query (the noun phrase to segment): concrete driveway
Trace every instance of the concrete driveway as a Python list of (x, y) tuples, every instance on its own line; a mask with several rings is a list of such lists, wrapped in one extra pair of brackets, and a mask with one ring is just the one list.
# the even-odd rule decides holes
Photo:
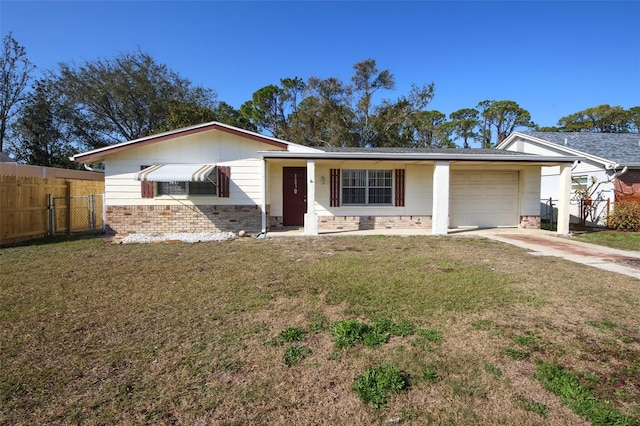
[(453, 231), (451, 235), (477, 235), (494, 240), (499, 241), (530, 250), (531, 255), (560, 257), (575, 262), (640, 279), (640, 251), (631, 251), (615, 249), (576, 241), (572, 239), (559, 236), (555, 233), (542, 230), (525, 230), (504, 228), (502, 229), (495, 229), (477, 230), (467, 233), (463, 231), (459, 232)]

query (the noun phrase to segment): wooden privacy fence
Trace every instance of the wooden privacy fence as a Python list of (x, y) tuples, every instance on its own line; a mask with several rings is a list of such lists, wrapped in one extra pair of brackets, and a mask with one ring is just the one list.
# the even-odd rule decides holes
[[(0, 245), (13, 243), (41, 237), (61, 231), (66, 232), (85, 230), (92, 220), (95, 225), (102, 226), (102, 201), (95, 201), (97, 199), (102, 200), (102, 197), (87, 197), (96, 194), (104, 194), (104, 181), (95, 181), (55, 178), (46, 178), (22, 176), (6, 176), (0, 175)], [(85, 201), (79, 203), (87, 203), (87, 209), (92, 202), (95, 208), (100, 203), (96, 218), (92, 219), (85, 209), (84, 213), (77, 214), (78, 200), (84, 197)]]

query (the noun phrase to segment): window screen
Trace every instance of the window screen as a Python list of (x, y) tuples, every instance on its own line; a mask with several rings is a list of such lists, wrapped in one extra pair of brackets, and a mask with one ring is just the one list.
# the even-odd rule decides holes
[(342, 170), (342, 205), (361, 205), (365, 204), (386, 205), (392, 204), (393, 182), (391, 170)]

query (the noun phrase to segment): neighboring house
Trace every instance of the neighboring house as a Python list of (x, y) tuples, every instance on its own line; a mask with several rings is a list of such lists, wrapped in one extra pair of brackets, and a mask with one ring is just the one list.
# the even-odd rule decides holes
[[(348, 149), (308, 147), (213, 122), (146, 137), (75, 155), (74, 161), (90, 164), (105, 163), (107, 224), (116, 233), (212, 232), (229, 231), (265, 232), (293, 226), (304, 227), (305, 234), (312, 235), (325, 231), (398, 228), (431, 230), (432, 234), (447, 234), (449, 228), (470, 227), (539, 227), (540, 171), (542, 166), (560, 166), (564, 171), (565, 184), (556, 195), (564, 208), (569, 209), (570, 166), (579, 158), (572, 156), (532, 155), (494, 150), (450, 149)], [(568, 213), (562, 215), (557, 232), (568, 233)]]
[[(513, 132), (496, 149), (549, 156), (583, 156), (583, 160), (575, 164), (572, 169), (572, 186), (571, 209), (572, 221), (577, 222), (580, 217), (581, 201), (581, 189), (588, 188), (592, 204), (588, 208), (588, 222), (604, 224), (607, 216), (607, 210), (612, 208), (615, 201), (630, 199), (640, 200), (640, 134), (634, 133), (541, 132)], [(559, 166), (542, 168), (541, 199), (556, 199), (559, 175)]]

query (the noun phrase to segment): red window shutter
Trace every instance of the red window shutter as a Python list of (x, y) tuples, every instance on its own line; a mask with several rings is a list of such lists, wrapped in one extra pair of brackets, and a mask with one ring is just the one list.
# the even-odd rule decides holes
[(395, 207), (405, 207), (405, 169), (395, 169)]
[(330, 169), (330, 207), (340, 207), (340, 169)]
[[(141, 197), (144, 198), (154, 198), (154, 187), (153, 182), (147, 181), (142, 181), (141, 184)], [(144, 165), (140, 167), (140, 171), (152, 166), (146, 165)]]
[(218, 184), (218, 197), (229, 197), (230, 191), (229, 192), (230, 184), (230, 166), (217, 166), (218, 174), (217, 178)]

